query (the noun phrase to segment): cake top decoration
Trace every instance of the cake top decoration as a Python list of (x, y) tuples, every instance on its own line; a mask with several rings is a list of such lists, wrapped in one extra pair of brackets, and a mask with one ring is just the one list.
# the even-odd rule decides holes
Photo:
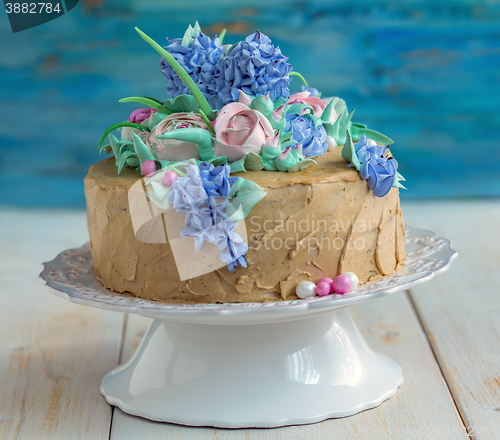
[[(300, 73), (293, 71), (288, 59), (268, 36), (258, 31), (233, 44), (223, 44), (225, 30), (213, 39), (203, 33), (197, 22), (194, 26), (189, 26), (182, 38), (167, 38), (168, 45), (163, 47), (136, 28), (141, 37), (161, 55), (160, 70), (167, 80), (166, 89), (171, 98), (162, 100), (146, 97), (126, 97), (119, 102), (134, 102), (147, 106), (133, 111), (125, 122), (114, 124), (106, 130), (99, 145), (100, 150), (114, 154), (119, 175), (125, 166), (149, 171), (154, 168), (150, 163), (141, 168), (144, 161), (152, 161), (159, 170), (187, 161), (199, 166), (210, 164), (215, 168), (224, 166), (228, 173), (242, 172), (252, 170), (295, 172), (315, 165), (315, 159), (329, 150), (344, 145), (341, 156), (356, 169), (377, 197), (384, 197), (392, 186), (403, 188), (397, 162), (389, 153), (387, 146), (393, 143), (392, 139), (359, 123), (351, 122), (354, 110), (349, 112), (345, 102), (341, 98), (322, 99), (319, 91), (309, 85)], [(293, 77), (303, 82), (302, 90), (294, 93), (289, 92)], [(120, 140), (111, 133), (117, 128), (120, 132)], [(107, 136), (110, 144), (102, 146)]]

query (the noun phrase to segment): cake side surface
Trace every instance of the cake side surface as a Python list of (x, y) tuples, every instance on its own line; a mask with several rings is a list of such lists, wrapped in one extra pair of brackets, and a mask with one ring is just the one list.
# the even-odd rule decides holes
[[(254, 171), (239, 174), (259, 184), (266, 193), (265, 197), (253, 207), (245, 220), (248, 237), (248, 250), (245, 256), (248, 268), (238, 267), (232, 272), (225, 267), (181, 282), (167, 232), (163, 243), (144, 243), (136, 238), (130, 213), (128, 194), (130, 188), (143, 177), (133, 169), (126, 167), (118, 177), (114, 160), (107, 159), (91, 167), (85, 181), (88, 227), (95, 274), (104, 286), (118, 292), (126, 292), (142, 298), (168, 302), (256, 302), (298, 299), (294, 292), (298, 283), (305, 280), (316, 282), (323, 277), (333, 277), (344, 272), (355, 272), (362, 282), (394, 273), (404, 262), (404, 227), (397, 188), (392, 188), (385, 198), (375, 197), (356, 170), (349, 168), (337, 149), (318, 158), (315, 166), (293, 173)], [(162, 223), (162, 215), (151, 221)]]

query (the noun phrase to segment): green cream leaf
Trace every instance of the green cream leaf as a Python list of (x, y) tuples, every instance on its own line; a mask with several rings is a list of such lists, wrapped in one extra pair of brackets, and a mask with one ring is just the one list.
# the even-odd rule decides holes
[(323, 111), (321, 118), (324, 122), (329, 122), (333, 111), (334, 109), (334, 99), (331, 100)]
[(198, 104), (194, 96), (186, 94), (183, 94), (176, 97), (170, 99), (164, 102), (164, 106), (172, 113), (176, 113), (187, 112), (185, 113), (194, 112), (198, 112)]
[(358, 158), (356, 154), (355, 148), (350, 134), (349, 130), (346, 130), (346, 140), (344, 146), (342, 150), (342, 158), (353, 165), (355, 169), (359, 171), (361, 165)]
[(253, 152), (249, 152), (242, 158), (230, 164), (231, 168), (231, 173), (246, 171), (259, 171), (264, 169), (264, 165), (261, 157), (257, 154)]
[(195, 143), (198, 145), (199, 154), (202, 161), (209, 161), (214, 158), (214, 148), (212, 134), (207, 130), (200, 128), (184, 128), (166, 132), (158, 136), (159, 139), (173, 139), (183, 141), (187, 141)]
[(120, 155), (120, 150), (121, 144), (119, 140), (111, 133), (109, 135), (110, 144), (112, 149), (113, 155), (114, 153), (115, 158), (118, 158)]
[(293, 167), (298, 163), (298, 159), (292, 154), (292, 149), (290, 148), (285, 156), (281, 156), (286, 152), (286, 150), (276, 158), (276, 165), (277, 169), (281, 172), (285, 172), (292, 167)]
[(380, 144), (389, 145), (395, 143), (392, 139), (376, 131), (367, 128), (364, 124), (352, 123), (351, 127), (350, 127), (353, 139), (359, 140), (364, 134), (369, 139), (371, 139)]
[(259, 171), (263, 169), (264, 168), (263, 163), (261, 157), (257, 154), (253, 152), (249, 152), (243, 157), (244, 161), (246, 170), (253, 171)]
[(300, 115), (304, 109), (309, 109), (311, 113), (309, 114), (311, 114), (315, 113), (312, 107), (308, 105), (300, 103), (293, 103), (295, 104), (286, 105), (284, 111), (287, 114), (293, 114)]
[(182, 39), (181, 44), (182, 46), (189, 47), (195, 38), (200, 35), (201, 29), (197, 21), (196, 22), (194, 28), (190, 25), (189, 25)]
[(309, 157), (300, 161), (293, 166), (287, 169), (288, 172), (297, 172), (297, 171), (305, 169), (314, 164), (317, 162), (313, 159), (317, 157), (318, 156), (313, 156), (315, 157)]
[(123, 168), (128, 166), (131, 167), (136, 167), (140, 165), (136, 152), (134, 148), (134, 144), (130, 140), (125, 140), (119, 141), (114, 135), (110, 133), (109, 135), (110, 143), (110, 147), (115, 157), (115, 164), (118, 169), (118, 174), (120, 175)]
[(292, 140), (291, 140), (293, 136), (293, 132), (283, 132), (280, 136), (280, 142), (283, 146), (284, 143), (288, 143), (288, 144), (284, 146), (289, 146), (287, 145), (293, 142)]
[(114, 152), (113, 151), (111, 145), (112, 144), (108, 144), (101, 147), (100, 154), (103, 152), (106, 154), (110, 154)]
[(143, 125), (130, 122), (121, 122), (111, 126), (105, 131), (100, 140), (98, 148), (101, 149), (103, 143), (106, 138), (112, 131), (121, 127), (131, 127), (136, 128), (142, 131), (150, 131), (147, 127)]
[(232, 185), (228, 198), (230, 202), (226, 208), (226, 212), (232, 221), (242, 220), (244, 218), (248, 215), (250, 211), (266, 194), (259, 185), (247, 179), (239, 178)]
[(270, 171), (274, 171), (278, 170), (276, 163), (276, 159), (282, 151), (282, 147), (280, 145), (275, 147), (267, 146), (263, 146), (261, 153), (261, 159), (263, 163), (264, 169)]
[(246, 172), (245, 166), (244, 163), (244, 158), (240, 159), (231, 163), (230, 166), (230, 172), (231, 174), (239, 172)]
[[(393, 143), (392, 139), (376, 131), (367, 128), (365, 124), (351, 122), (351, 119), (355, 110), (348, 112), (345, 101), (336, 97), (330, 101), (329, 106), (332, 105), (335, 111), (338, 116), (336, 121), (333, 124), (333, 130), (327, 129), (332, 132), (330, 134), (327, 130), (327, 134), (333, 137), (338, 145), (344, 144), (346, 141), (346, 131), (349, 130), (352, 140), (357, 141), (365, 134), (367, 138), (375, 140), (378, 143), (389, 145)], [(322, 119), (326, 120), (325, 112), (327, 111), (328, 105), (322, 115)]]
[(151, 99), (152, 98), (142, 97), (128, 97), (126, 98), (120, 99), (119, 102), (125, 103), (132, 102), (136, 102), (150, 107), (162, 113), (170, 114), (173, 112), (171, 111), (170, 111), (162, 105), (159, 101)]
[(392, 186), (396, 188), (407, 189), (399, 182), (403, 181), (406, 181), (406, 179), (397, 171), (396, 170), (395, 180), (394, 184)]
[(323, 126), (325, 129), (327, 135), (333, 137), (334, 130), (333, 125), (332, 123), (328, 122), (323, 122)]
[(352, 123), (351, 132), (353, 127), (359, 129), (365, 129), (368, 127), (364, 124), (360, 123)]
[(219, 44), (222, 45), (223, 45), (223, 41), (227, 32), (227, 30), (225, 27), (220, 33), (218, 36), (219, 40)]
[(121, 145), (119, 149), (119, 153), (117, 157), (121, 157), (126, 151), (130, 151), (135, 152), (133, 142), (127, 140), (123, 141), (124, 140), (120, 141)]
[(156, 159), (152, 154), (148, 147), (147, 147), (141, 139), (136, 134), (132, 132), (133, 141), (135, 153), (138, 160), (140, 164), (141, 164), (147, 160), (151, 160), (155, 161)]
[(121, 175), (121, 172), (124, 167), (125, 167), (127, 159), (131, 158), (129, 157), (134, 157), (135, 153), (131, 151), (127, 151), (117, 160), (118, 174), (119, 175)]
[(321, 118), (316, 116), (310, 113), (309, 118), (313, 121), (315, 129), (320, 125), (324, 124)]
[(289, 101), (286, 99), (287, 98), (281, 97), (277, 99), (274, 104), (274, 110), (276, 110), (282, 106), (282, 105), (287, 103)]
[(159, 112), (155, 112), (157, 113), (152, 113), (152, 114), (150, 118), (151, 123), (147, 120), (142, 122), (144, 123), (147, 121), (148, 121), (148, 125), (150, 130), (151, 130), (159, 124), (164, 118), (168, 116), (168, 114)]
[[(226, 165), (228, 164), (228, 160), (226, 157), (222, 156), (217, 156), (219, 157), (213, 157), (215, 158), (205, 161), (205, 162), (213, 164), (216, 167), (220, 165)], [(202, 163), (204, 161), (199, 161), (199, 163)]]
[(333, 106), (337, 115), (340, 115), (345, 113), (347, 114), (348, 112), (346, 104), (344, 100), (338, 97), (334, 97), (333, 99), (332, 97)]
[(132, 168), (140, 166), (140, 164), (139, 160), (135, 157), (132, 156), (128, 158), (126, 162), (128, 166), (128, 167), (132, 167)]
[(270, 97), (265, 98), (262, 96), (258, 96), (254, 98), (252, 102), (249, 106), (249, 108), (259, 111), (267, 117), (274, 111), (274, 104), (271, 99), (268, 98)]

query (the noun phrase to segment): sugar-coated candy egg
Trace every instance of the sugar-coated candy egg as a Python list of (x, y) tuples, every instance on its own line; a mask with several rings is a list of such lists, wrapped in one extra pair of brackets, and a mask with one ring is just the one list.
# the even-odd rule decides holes
[(324, 282), (328, 283), (330, 287), (330, 292), (328, 293), (332, 293), (333, 289), (332, 287), (333, 279), (328, 277), (324, 277), (318, 281), (318, 284), (322, 282)]
[(304, 299), (308, 298), (313, 297), (316, 295), (316, 286), (313, 282), (307, 281), (302, 281), (297, 285), (296, 290), (296, 294), (299, 298)]
[(343, 275), (338, 275), (333, 279), (333, 283), (332, 285), (333, 289), (336, 294), (344, 294), (350, 291), (351, 287), (351, 283), (349, 278)]
[(171, 186), (173, 181), (177, 180), (178, 177), (177, 174), (173, 171), (168, 170), (163, 176), (162, 181), (165, 186)]
[(332, 289), (330, 283), (323, 281), (319, 281), (316, 287), (316, 294), (319, 296), (326, 296), (330, 294)]
[(373, 147), (377, 145), (376, 141), (375, 141), (371, 139), (367, 139), (367, 147)]
[(359, 280), (356, 274), (352, 272), (345, 272), (341, 274), (345, 276), (350, 279), (351, 285), (351, 290), (355, 290), (359, 283)]
[(141, 173), (145, 176), (152, 175), (156, 173), (157, 169), (156, 163), (152, 160), (145, 160), (141, 165)]

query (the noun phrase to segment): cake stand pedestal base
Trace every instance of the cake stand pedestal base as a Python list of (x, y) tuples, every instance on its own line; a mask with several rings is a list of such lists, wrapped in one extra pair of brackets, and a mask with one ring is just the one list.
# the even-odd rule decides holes
[(274, 427), (318, 422), (328, 418), (345, 417), (376, 406), (395, 394), (404, 379), (400, 366), (386, 357), (375, 353), (369, 348), (345, 309), (341, 309), (306, 318), (283, 322), (249, 325), (220, 325), (185, 323), (154, 320), (132, 358), (125, 364), (117, 367), (104, 377), (100, 390), (109, 403), (128, 413), (149, 419), (193, 426), (209, 426), (229, 428), (258, 427)]

